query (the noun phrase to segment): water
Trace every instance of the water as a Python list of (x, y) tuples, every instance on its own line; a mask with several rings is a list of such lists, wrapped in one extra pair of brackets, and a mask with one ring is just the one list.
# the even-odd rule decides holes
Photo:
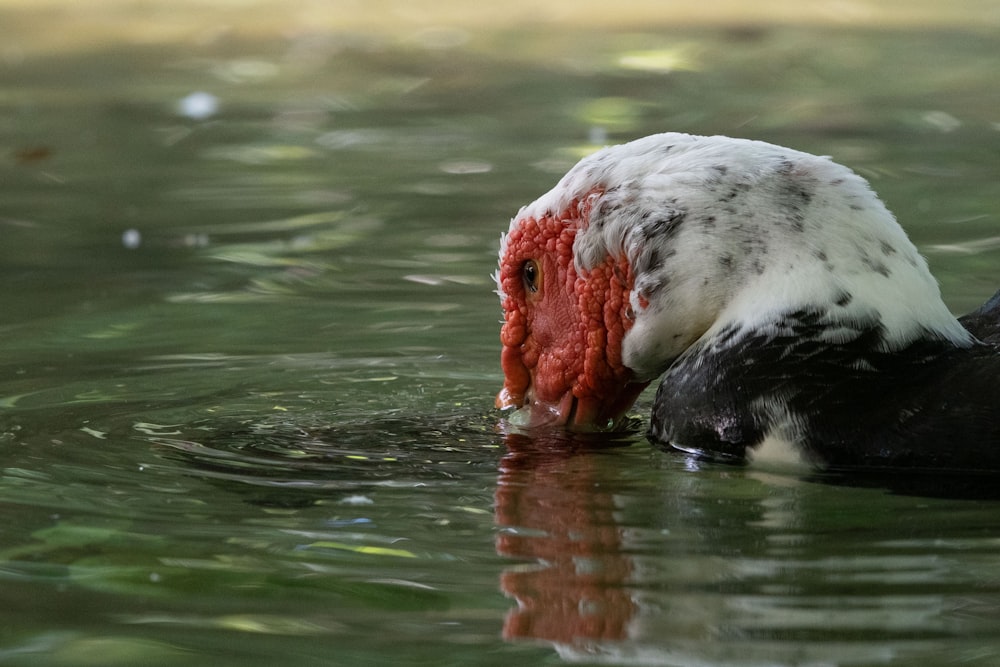
[(0, 333), (0, 663), (14, 665), (425, 665), (605, 663), (751, 667), (775, 665), (994, 665), (1000, 663), (1000, 504), (989, 496), (847, 485), (783, 470), (701, 466), (648, 445), (641, 436), (649, 397), (641, 400), (628, 433), (580, 440), (505, 435), (491, 404), (498, 387), (498, 304), (491, 290), (498, 236), (518, 207), (541, 193), (594, 144), (668, 130), (748, 136), (834, 156), (869, 177), (926, 255), (956, 313), (974, 308), (1000, 285), (999, 181), (995, 11), (934, 22), (933, 3), (904, 29), (775, 21), (682, 27), (656, 16), (638, 17), (641, 28), (457, 23), (453, 28), (377, 30), (350, 22), (304, 23), (305, 2), (289, 12), (268, 6), (184, 20), (152, 5), (117, 11), (113, 2), (97, 12), (1, 7), (0, 112)]

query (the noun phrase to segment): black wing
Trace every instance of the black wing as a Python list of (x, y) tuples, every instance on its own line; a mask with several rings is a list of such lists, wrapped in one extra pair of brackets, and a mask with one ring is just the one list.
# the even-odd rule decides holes
[(978, 309), (960, 318), (960, 323), (981, 341), (995, 348), (1000, 349), (1000, 289), (993, 296)]

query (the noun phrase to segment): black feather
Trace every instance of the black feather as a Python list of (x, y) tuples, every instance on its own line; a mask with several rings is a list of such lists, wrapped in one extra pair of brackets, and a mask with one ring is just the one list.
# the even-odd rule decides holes
[(952, 471), (1000, 471), (1000, 292), (986, 304), (960, 321), (983, 342), (968, 348), (927, 336), (898, 351), (884, 351), (882, 326), (876, 322), (836, 322), (838, 329), (853, 328), (855, 336), (847, 343), (831, 344), (821, 334), (830, 324), (829, 313), (820, 309), (788, 313), (771, 333), (729, 334), (725, 345), (706, 343), (685, 353), (668, 370), (657, 392), (649, 438), (709, 458), (742, 462), (772, 429), (788, 423), (795, 432), (795, 439), (806, 459), (826, 469), (892, 469)]

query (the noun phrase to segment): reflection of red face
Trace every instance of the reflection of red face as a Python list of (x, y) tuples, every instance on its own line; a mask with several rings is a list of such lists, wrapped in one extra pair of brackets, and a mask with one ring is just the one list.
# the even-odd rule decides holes
[(500, 585), (504, 593), (516, 599), (519, 605), (508, 613), (502, 635), (507, 639), (530, 638), (562, 643), (584, 640), (620, 640), (628, 637), (628, 627), (637, 610), (627, 587), (632, 575), (632, 560), (623, 552), (621, 531), (614, 518), (616, 505), (612, 493), (599, 491), (612, 485), (602, 484), (593, 465), (598, 458), (586, 452), (573, 452), (567, 442), (553, 443), (551, 451), (544, 451), (546, 443), (513, 434), (507, 438), (508, 454), (503, 458), (496, 496), (496, 523), (523, 530), (499, 533), (496, 551), (503, 556), (539, 561), (538, 567), (513, 567), (502, 573)]
[(529, 426), (561, 425), (580, 430), (603, 429), (617, 424), (647, 383), (632, 382), (632, 372), (621, 363), (622, 341), (633, 320), (628, 298), (633, 286), (632, 270), (625, 259), (608, 256), (603, 263), (579, 273), (574, 262), (573, 243), (589, 212), (576, 201), (559, 214), (537, 218), (527, 217), (516, 221), (506, 238), (498, 278), (505, 318), (501, 334), (502, 349), (501, 363), (505, 376), (504, 386), (497, 398), (498, 408), (529, 406)]

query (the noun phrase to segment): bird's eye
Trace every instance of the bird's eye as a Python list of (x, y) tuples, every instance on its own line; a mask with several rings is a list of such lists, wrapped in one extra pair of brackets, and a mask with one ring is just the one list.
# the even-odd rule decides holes
[(534, 260), (527, 260), (523, 266), (522, 271), (522, 275), (525, 288), (529, 293), (537, 293), (540, 285), (540, 270), (537, 264)]

